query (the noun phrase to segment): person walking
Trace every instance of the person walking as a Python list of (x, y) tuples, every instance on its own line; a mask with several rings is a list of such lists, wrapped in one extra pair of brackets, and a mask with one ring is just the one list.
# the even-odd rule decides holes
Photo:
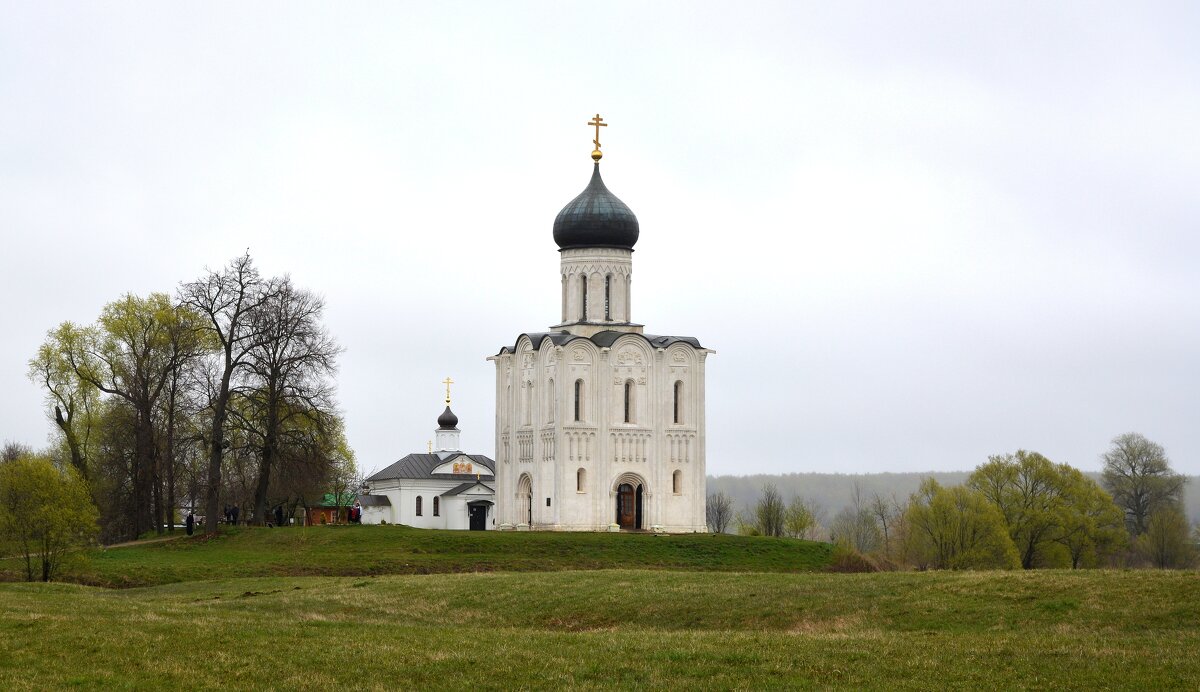
[(195, 518), (193, 513), (190, 510), (185, 520), (186, 532), (187, 536), (192, 536), (194, 532)]

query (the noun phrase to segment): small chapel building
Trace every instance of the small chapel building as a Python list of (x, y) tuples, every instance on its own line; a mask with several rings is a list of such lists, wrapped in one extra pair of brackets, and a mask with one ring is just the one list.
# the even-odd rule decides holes
[(486, 456), (461, 452), (457, 417), (450, 409), (448, 378), (446, 408), (437, 420), (438, 426), (435, 432), (436, 450), (432, 445), (428, 453), (409, 454), (365, 480), (359, 501), (362, 507), (362, 524), (402, 524), (420, 528), (478, 530), (495, 529), (494, 461)]
[(590, 123), (596, 130), (593, 171), (588, 186), (556, 215), (552, 235), (560, 253), (561, 311), (559, 323), (546, 331), (522, 333), (490, 359), (496, 366), (496, 496), (499, 528), (523, 530), (651, 530), (667, 532), (706, 532), (705, 413), (705, 360), (712, 352), (693, 337), (645, 334), (643, 325), (631, 321), (632, 254), (640, 232), (638, 220), (629, 207), (608, 190), (600, 174), (599, 127), (607, 126), (598, 114)]

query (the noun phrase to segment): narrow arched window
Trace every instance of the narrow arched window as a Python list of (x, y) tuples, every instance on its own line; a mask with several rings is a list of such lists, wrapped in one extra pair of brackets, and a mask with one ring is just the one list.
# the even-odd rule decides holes
[(440, 506), (439, 497), (435, 496), (433, 499), (433, 516), (440, 516)]
[(625, 381), (624, 390), (624, 423), (634, 423), (634, 381), (631, 379)]
[(581, 468), (577, 470), (577, 492), (581, 493), (585, 492), (586, 474), (585, 469)]
[(674, 494), (681, 494), (682, 490), (682, 470), (676, 470), (673, 474), (673, 481), (672, 485)]
[(580, 277), (581, 303), (581, 321), (587, 321), (587, 316), (588, 288), (587, 284), (588, 282), (586, 274), (581, 274)]
[(607, 321), (611, 320), (611, 287), (612, 277), (611, 274), (606, 276), (605, 281), (604, 306), (604, 319)]
[(415, 500), (415, 516), (422, 516), (422, 496), (417, 496)]
[(574, 419), (577, 423), (582, 420), (581, 413), (582, 415), (583, 382), (582, 378), (575, 381), (574, 392)]
[(554, 378), (549, 378), (547, 386), (547, 398), (546, 402), (547, 410), (547, 422), (553, 422), (554, 420), (556, 405), (556, 394), (554, 386)]
[(673, 411), (674, 413), (674, 424), (683, 424), (683, 381), (676, 381), (674, 385)]

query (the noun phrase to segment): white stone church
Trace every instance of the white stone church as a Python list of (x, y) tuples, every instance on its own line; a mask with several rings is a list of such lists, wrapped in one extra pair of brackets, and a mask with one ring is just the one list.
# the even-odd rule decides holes
[(651, 335), (631, 320), (632, 254), (640, 232), (634, 212), (607, 189), (601, 177), (598, 135), (591, 179), (585, 190), (558, 212), (552, 232), (561, 256), (561, 314), (559, 323), (546, 332), (524, 333), (490, 359), (496, 365), (496, 509), (499, 528), (545, 530), (652, 530), (670, 532), (706, 532), (705, 409), (705, 359), (711, 352), (692, 337)]

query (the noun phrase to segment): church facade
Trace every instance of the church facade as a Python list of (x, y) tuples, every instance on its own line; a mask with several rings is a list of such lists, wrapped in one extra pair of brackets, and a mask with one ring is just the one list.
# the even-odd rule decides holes
[(449, 407), (449, 390), (447, 385), (446, 409), (437, 419), (438, 427), (435, 431), (436, 449), (432, 444), (429, 452), (408, 454), (365, 480), (358, 500), (362, 508), (362, 524), (403, 524), (419, 528), (478, 530), (495, 529), (494, 461), (486, 456), (461, 452), (458, 418)]
[[(631, 319), (632, 255), (641, 229), (633, 212), (607, 189), (600, 175), (598, 133), (593, 172), (586, 189), (556, 215), (553, 236), (560, 252), (561, 310), (559, 322), (548, 331), (526, 332), (491, 358), (496, 368), (496, 499), (499, 528), (525, 530), (651, 530), (667, 532), (706, 532), (705, 411), (705, 360), (712, 352), (692, 337), (651, 335)], [(592, 125), (604, 126), (598, 115)]]

